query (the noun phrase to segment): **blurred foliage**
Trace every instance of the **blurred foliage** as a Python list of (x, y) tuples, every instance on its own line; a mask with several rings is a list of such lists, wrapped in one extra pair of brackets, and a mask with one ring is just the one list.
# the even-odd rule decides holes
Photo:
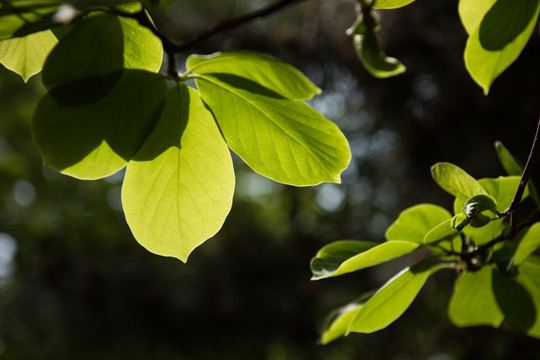
[[(354, 21), (353, 0), (308, 0), (271, 16), (200, 42), (191, 51), (204, 54), (222, 50), (248, 49), (267, 52), (301, 69), (324, 91), (310, 103), (342, 128), (351, 143), (354, 161), (344, 175), (342, 185), (326, 184), (313, 188), (292, 188), (270, 182), (236, 162), (238, 182), (234, 207), (218, 237), (195, 250), (188, 264), (150, 254), (134, 241), (119, 209), (120, 174), (102, 181), (86, 182), (64, 177), (43, 166), (30, 134), (29, 121), (37, 100), (43, 91), (34, 78), (25, 87), (18, 76), (0, 69), (0, 296), (0, 358), (5, 359), (357, 359), (482, 359), (535, 358), (539, 341), (515, 333), (484, 328), (458, 329), (450, 325), (445, 313), (453, 277), (442, 273), (429, 281), (407, 313), (388, 329), (369, 335), (352, 335), (323, 347), (316, 343), (325, 313), (385, 280), (409, 258), (387, 267), (371, 269), (325, 282), (310, 282), (309, 260), (322, 245), (338, 239), (382, 240), (384, 230), (402, 209), (419, 202), (440, 203), (451, 209), (451, 197), (440, 193), (429, 174), (430, 165), (441, 160), (455, 163), (476, 177), (495, 176), (502, 172), (493, 153), (493, 142), (500, 139), (520, 160), (525, 161), (538, 117), (540, 44), (536, 34), (516, 63), (496, 81), (487, 98), (468, 76), (461, 59), (466, 37), (453, 2), (417, 2), (405, 8), (381, 13), (383, 48), (406, 64), (408, 72), (393, 79), (375, 80), (363, 70), (344, 31)], [(187, 0), (165, 2), (155, 11), (156, 23), (177, 40), (210, 28), (214, 23), (271, 3), (267, 1), (234, 1), (220, 2)]]

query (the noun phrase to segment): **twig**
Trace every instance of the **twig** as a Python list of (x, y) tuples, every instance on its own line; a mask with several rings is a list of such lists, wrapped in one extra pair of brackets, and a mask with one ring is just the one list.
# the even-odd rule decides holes
[(303, 1), (305, 0), (281, 0), (267, 7), (245, 15), (219, 23), (213, 28), (209, 30), (193, 36), (184, 40), (183, 40), (176, 44), (173, 50), (177, 53), (184, 51), (187, 48), (205, 39), (224, 31), (231, 29), (240, 25), (258, 18), (267, 16), (287, 6), (297, 2)]
[(519, 184), (513, 199), (508, 208), (500, 216), (510, 216), (510, 224), (513, 234), (515, 235), (516, 226), (517, 224), (516, 213), (522, 197), (528, 182), (531, 176), (532, 170), (536, 164), (540, 155), (539, 149), (538, 149), (540, 142), (539, 143), (540, 129), (540, 118), (537, 127), (536, 132), (530, 152)]

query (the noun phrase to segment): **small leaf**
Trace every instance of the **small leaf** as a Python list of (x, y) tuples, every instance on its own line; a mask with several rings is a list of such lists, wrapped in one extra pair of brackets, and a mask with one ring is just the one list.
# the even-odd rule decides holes
[(427, 279), (432, 273), (431, 266), (433, 258), (428, 258), (414, 265), (413, 267), (405, 269), (390, 280), (373, 295), (355, 315), (349, 326), (348, 332), (371, 333), (386, 327), (397, 319), (410, 305), (415, 298)]
[(387, 56), (382, 49), (376, 36), (375, 32), (367, 32), (366, 34), (353, 36), (353, 43), (358, 57), (367, 71), (372, 75), (379, 78), (386, 78), (398, 75), (406, 71), (406, 67), (401, 62), (395, 58)]
[(452, 228), (453, 229), (457, 231), (462, 231), (470, 222), (470, 218), (466, 216), (466, 215), (462, 213), (458, 213), (451, 219), (450, 224)]
[(315, 185), (325, 181), (340, 182), (340, 174), (348, 166), (351, 156), (346, 138), (336, 125), (302, 102), (281, 98), (253, 82), (231, 75), (212, 76), (200, 75), (196, 80), (201, 96), (213, 113), (229, 147), (245, 161), (253, 170), (278, 182), (300, 186)]
[(507, 67), (511, 65), (520, 54), (531, 36), (540, 11), (540, 0), (497, 0), (487, 12), (480, 23), (470, 35), (465, 48), (465, 61), (467, 69), (472, 77), (483, 89), (485, 94), (488, 94), (491, 84)]
[(492, 277), (494, 265), (483, 266), (480, 270), (473, 272), (466, 271), (457, 279), (454, 290), (449, 306), (449, 317), (453, 324), (459, 327), (475, 326), (480, 325), (489, 325), (496, 328), (500, 325), (504, 317), (497, 303), (492, 287)]
[[(126, 70), (116, 85), (104, 99), (84, 105), (65, 103), (60, 103), (49, 93), (44, 95), (37, 106), (33, 119), (32, 126), (35, 141), (47, 165), (65, 174), (82, 179), (96, 179), (110, 175), (123, 168), (139, 149), (154, 127), (165, 99), (166, 81), (162, 76), (138, 70)], [(92, 88), (81, 86), (76, 94), (70, 94), (70, 102), (74, 98), (84, 98), (92, 95)]]
[(24, 36), (49, 29), (55, 23), (52, 17), (59, 5), (63, 1), (48, 1), (44, 0), (33, 4), (24, 4), (22, 1), (19, 5), (12, 3), (8, 6), (0, 8), (0, 40)]
[(189, 56), (186, 63), (187, 69), (186, 73), (192, 73), (201, 75), (224, 74), (234, 75), (248, 79), (288, 99), (305, 100), (311, 99), (315, 95), (320, 94), (321, 90), (317, 87), (304, 75), (294, 67), (275, 58), (264, 54), (247, 51), (230, 52), (216, 53), (208, 56), (196, 55)]
[(358, 312), (360, 312), (365, 303), (370, 297), (372, 294), (371, 292), (355, 301), (342, 307), (337, 309), (328, 315), (323, 326), (323, 333), (321, 337), (321, 343), (324, 345), (338, 338), (347, 334), (350, 322), (351, 322)]
[(423, 245), (426, 234), (443, 222), (450, 219), (451, 217), (450, 213), (444, 209), (438, 206), (430, 204), (420, 204), (407, 209), (402, 212), (397, 219), (386, 231), (386, 239), (390, 241), (400, 240), (414, 242)]
[(134, 159), (128, 164), (122, 189), (122, 201), (127, 221), (134, 236), (140, 244), (150, 251), (160, 255), (177, 257), (185, 263), (192, 250), (219, 231), (231, 207), (235, 181), (231, 155), (211, 115), (204, 106), (197, 92), (192, 88), (179, 84), (169, 89), (165, 106), (157, 126)]
[[(524, 168), (523, 166), (510, 152), (499, 140), (495, 144), (496, 151), (500, 161), (504, 169), (508, 175), (521, 176), (523, 172)], [(537, 190), (532, 178), (528, 181), (527, 187), (532, 197), (540, 207), (540, 197)]]
[(375, 9), (393, 9), (403, 7), (415, 1), (416, 0), (376, 0), (374, 6)]
[(477, 195), (483, 195), (490, 196), (479, 183), (470, 175), (460, 168), (450, 163), (441, 162), (434, 165), (431, 169), (432, 177), (442, 189), (454, 196), (467, 199)]
[[(497, 203), (497, 211), (501, 212), (508, 208), (513, 198), (521, 178), (514, 176), (509, 177), (501, 177), (494, 179), (489, 178), (481, 179), (478, 182)], [(465, 227), (463, 231), (466, 235), (473, 239), (476, 245), (481, 245), (486, 243), (498, 236), (505, 230), (506, 226), (502, 218), (497, 220), (491, 221), (485, 226), (476, 228), (469, 226)], [(466, 200), (458, 197), (454, 203), (454, 209), (456, 213), (460, 213)], [(524, 193), (523, 198), (526, 198), (529, 193), (527, 188)]]
[(418, 248), (419, 244), (415, 242), (403, 241), (391, 241), (380, 244), (362, 241), (343, 240), (329, 244), (321, 249), (311, 263), (311, 267), (313, 275), (312, 280), (317, 280), (325, 278), (337, 276), (380, 264), (410, 253)]
[(525, 262), (525, 261), (540, 245), (540, 223), (535, 223), (534, 225), (527, 229), (521, 238), (519, 244), (515, 253), (514, 264), (518, 266)]
[(30, 77), (38, 73), (42, 70), (46, 58), (58, 41), (55, 35), (49, 30), (35, 33), (22, 37), (14, 38), (0, 41), (0, 62), (7, 68), (18, 74), (23, 78), (26, 83)]
[(435, 227), (430, 230), (424, 237), (423, 242), (426, 244), (431, 244), (436, 242), (445, 241), (452, 241), (459, 236), (458, 232), (455, 230), (451, 224), (451, 219), (449, 219), (444, 221)]
[(469, 35), (479, 26), (482, 20), (485, 15), (497, 0), (459, 0), (458, 11), (462, 23), (465, 29)]

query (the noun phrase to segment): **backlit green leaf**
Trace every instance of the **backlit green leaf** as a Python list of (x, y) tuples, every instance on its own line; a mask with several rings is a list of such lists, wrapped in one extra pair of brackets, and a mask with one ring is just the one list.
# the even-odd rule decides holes
[(461, 327), (483, 325), (489, 325), (496, 328), (501, 324), (504, 316), (497, 303), (492, 287), (492, 277), (494, 265), (483, 266), (480, 270), (473, 272), (466, 271), (457, 279), (453, 294), (450, 301), (449, 308), (449, 318), (456, 326)]
[(156, 254), (175, 257), (185, 262), (192, 251), (220, 229), (231, 207), (234, 188), (234, 172), (229, 151), (211, 115), (203, 104), (195, 90), (180, 84), (169, 89), (166, 104), (157, 126), (136, 156), (127, 166), (122, 192), (122, 201), (126, 219), (136, 240), (150, 251)]
[(230, 74), (248, 79), (286, 98), (300, 100), (306, 100), (310, 99), (315, 95), (321, 92), (309, 79), (294, 67), (268, 55), (247, 51), (230, 52), (216, 53), (208, 56), (196, 55), (191, 55), (187, 60), (187, 72), (201, 75), (222, 74)]
[(376, 0), (374, 6), (375, 9), (391, 9), (403, 7), (415, 1), (416, 0)]
[[(500, 177), (495, 179), (489, 178), (480, 179), (478, 182), (495, 201), (497, 205), (496, 209), (501, 212), (508, 208), (513, 198), (520, 181), (520, 178), (516, 176), (510, 176), (508, 177)], [(502, 219), (492, 221), (488, 224), (482, 227), (476, 227), (466, 226), (463, 230), (464, 233), (474, 240), (477, 245), (485, 244), (501, 234), (504, 230), (506, 225)], [(466, 199), (459, 197), (454, 201), (454, 210), (457, 214), (461, 212)], [(524, 193), (523, 198), (526, 198), (529, 193), (527, 188)]]
[(22, 37), (14, 38), (0, 41), (0, 62), (7, 68), (19, 74), (25, 82), (32, 76), (40, 72), (42, 69), (46, 58), (58, 41), (55, 35), (49, 30), (35, 33)]
[(25, 2), (11, 2), (9, 6), (3, 6), (0, 9), (0, 40), (8, 39), (14, 37), (25, 36), (32, 33), (47, 30), (55, 23), (52, 17), (61, 1), (45, 1)]
[(540, 223), (535, 223), (534, 225), (527, 229), (520, 241), (515, 254), (514, 263), (517, 266), (523, 263), (540, 245)]
[(440, 241), (452, 241), (454, 238), (459, 237), (459, 233), (454, 229), (452, 228), (451, 223), (451, 219), (449, 219), (444, 221), (426, 233), (423, 240), (424, 244), (429, 244)]
[[(65, 174), (82, 179), (95, 179), (110, 175), (124, 167), (138, 150), (152, 130), (159, 116), (164, 101), (166, 90), (166, 81), (162, 76), (138, 70), (126, 70), (116, 85), (104, 99), (86, 104), (69, 105), (75, 96), (70, 93), (71, 99), (65, 103), (60, 102), (48, 93), (40, 100), (34, 115), (32, 126), (35, 141), (47, 165)], [(78, 90), (76, 97), (83, 98), (93, 89), (82, 86)]]
[(424, 284), (427, 279), (432, 273), (431, 267), (432, 259), (428, 258), (418, 263), (410, 268), (405, 269), (390, 280), (373, 295), (355, 315), (349, 326), (348, 332), (371, 333), (386, 327), (397, 319), (410, 305)]
[(479, 26), (484, 16), (497, 0), (459, 0), (458, 10), (461, 21), (465, 29), (469, 35)]
[(328, 315), (323, 326), (323, 332), (321, 338), (321, 343), (326, 344), (348, 333), (349, 324), (360, 310), (372, 294), (371, 292), (367, 295), (362, 297), (358, 300), (337, 309)]
[(233, 75), (199, 75), (196, 80), (201, 96), (211, 109), (230, 148), (235, 152), (255, 171), (276, 181), (297, 186), (315, 185), (325, 181), (340, 182), (340, 174), (348, 166), (351, 155), (346, 138), (336, 125), (303, 102), (285, 99), (250, 81)]
[[(508, 175), (521, 176), (523, 172), (524, 167), (500, 141), (498, 141), (494, 144), (500, 161), (504, 169)], [(532, 179), (530, 179), (527, 185), (532, 198), (535, 200), (538, 205), (540, 205), (540, 197)]]
[(430, 204), (420, 204), (407, 209), (402, 212), (397, 219), (387, 230), (385, 235), (387, 240), (400, 240), (414, 242), (421, 244), (424, 243), (424, 239), (426, 234), (443, 222), (451, 218), (450, 212), (438, 206)]
[(441, 162), (432, 166), (431, 171), (433, 178), (442, 189), (454, 196), (467, 199), (477, 195), (489, 195), (479, 183), (473, 177), (457, 166), (450, 163)]
[(353, 43), (358, 57), (368, 72), (374, 76), (380, 78), (386, 78), (398, 75), (405, 72), (406, 68), (400, 61), (395, 58), (387, 56), (381, 47), (374, 31), (370, 31), (364, 34), (353, 36)]
[(540, 11), (540, 0), (497, 0), (484, 16), (482, 20), (471, 34), (467, 42), (465, 50), (465, 61), (467, 69), (473, 78), (483, 89), (486, 96), (493, 82), (519, 55), (530, 38)]
[(337, 276), (355, 271), (383, 263), (412, 252), (420, 246), (417, 242), (403, 241), (391, 241), (380, 244), (362, 241), (343, 240), (332, 243), (322, 248), (311, 262), (311, 267), (313, 275), (311, 280), (316, 280), (329, 277)]
[[(43, 83), (49, 90), (61, 84), (72, 83), (90, 78), (104, 78), (109, 81), (111, 74), (116, 73), (124, 68), (146, 70), (152, 72), (157, 72), (161, 66), (162, 58), (162, 49), (160, 40), (152, 34), (150, 30), (139, 25), (134, 19), (118, 18), (109, 14), (103, 14), (90, 17), (78, 25), (63, 37), (59, 43), (52, 51), (46, 61), (43, 71)], [(108, 83), (107, 89), (111, 88)]]
[(517, 279), (524, 287), (531, 294), (535, 309), (534, 323), (526, 331), (528, 335), (540, 338), (540, 258), (536, 256), (529, 256), (519, 267), (519, 273)]

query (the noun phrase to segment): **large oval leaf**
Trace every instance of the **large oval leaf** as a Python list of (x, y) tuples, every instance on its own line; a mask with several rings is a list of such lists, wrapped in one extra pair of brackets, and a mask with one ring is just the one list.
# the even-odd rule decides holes
[(462, 23), (465, 29), (469, 35), (479, 26), (484, 16), (497, 0), (460, 0), (458, 6), (458, 12)]
[(316, 280), (329, 277), (337, 276), (380, 264), (410, 253), (419, 247), (418, 242), (402, 241), (391, 241), (380, 244), (362, 241), (343, 240), (335, 242), (324, 247), (319, 251), (311, 263), (311, 267), (313, 275), (312, 280)]
[(418, 263), (410, 268), (405, 269), (390, 280), (373, 295), (355, 315), (349, 326), (348, 332), (371, 333), (386, 327), (397, 319), (410, 305), (415, 298), (427, 279), (432, 273), (431, 267), (432, 259), (428, 258)]
[(499, 328), (504, 316), (498, 305), (493, 291), (492, 284), (493, 265), (490, 266), (485, 266), (475, 272), (465, 272), (457, 279), (452, 297), (449, 306), (449, 318), (456, 326), (461, 327), (481, 325), (488, 325)]
[(150, 251), (157, 254), (176, 257), (185, 262), (193, 249), (215, 234), (221, 227), (231, 207), (234, 188), (234, 173), (230, 153), (210, 113), (205, 108), (196, 91), (183, 85), (177, 85), (169, 89), (164, 110), (157, 126), (134, 159), (128, 164), (122, 190), (122, 201), (126, 219), (136, 240)]
[(139, 25), (134, 19), (118, 18), (110, 14), (94, 15), (79, 24), (62, 38), (58, 45), (53, 49), (46, 61), (43, 71), (43, 83), (49, 90), (61, 84), (71, 83), (90, 78), (108, 77), (114, 73), (124, 68), (146, 70), (152, 72), (157, 72), (161, 66), (163, 50), (160, 40), (148, 29)]
[(340, 174), (348, 165), (351, 155), (346, 138), (336, 125), (302, 102), (277, 97), (264, 88), (254, 83), (232, 75), (215, 76), (201, 75), (196, 80), (201, 96), (211, 109), (230, 148), (235, 152), (255, 171), (276, 181), (297, 186), (315, 185), (325, 181), (340, 182)]
[(216, 53), (208, 56), (196, 55), (191, 55), (186, 61), (187, 72), (201, 75), (210, 74), (230, 74), (242, 77), (250, 80), (289, 99), (306, 100), (310, 99), (315, 95), (321, 92), (309, 79), (294, 67), (275, 58), (264, 54), (247, 51), (230, 52)]
[(0, 62), (7, 68), (13, 71), (21, 76), (25, 82), (32, 76), (38, 73), (42, 70), (46, 58), (58, 41), (55, 35), (49, 30), (35, 33), (22, 37), (14, 38), (0, 41)]
[[(96, 179), (110, 175), (124, 167), (139, 149), (154, 127), (158, 118), (164, 102), (166, 90), (166, 81), (161, 75), (135, 70), (125, 70), (117, 84), (105, 98), (82, 106), (78, 104), (62, 103), (49, 94), (43, 96), (35, 111), (32, 124), (34, 138), (46, 164), (63, 173), (80, 179)], [(84, 99), (87, 95), (91, 96), (91, 89), (82, 85), (75, 97)]]
[(426, 234), (443, 222), (451, 219), (451, 216), (449, 212), (443, 208), (432, 204), (420, 204), (407, 209), (402, 212), (397, 219), (387, 230), (385, 235), (387, 240), (400, 240), (419, 243), (420, 244), (424, 243), (424, 239)]
[(471, 34), (467, 42), (464, 56), (467, 69), (472, 77), (482, 88), (487, 96), (492, 82), (519, 56), (528, 41), (534, 29), (540, 10), (540, 0), (497, 0), (487, 12), (480, 23)]

